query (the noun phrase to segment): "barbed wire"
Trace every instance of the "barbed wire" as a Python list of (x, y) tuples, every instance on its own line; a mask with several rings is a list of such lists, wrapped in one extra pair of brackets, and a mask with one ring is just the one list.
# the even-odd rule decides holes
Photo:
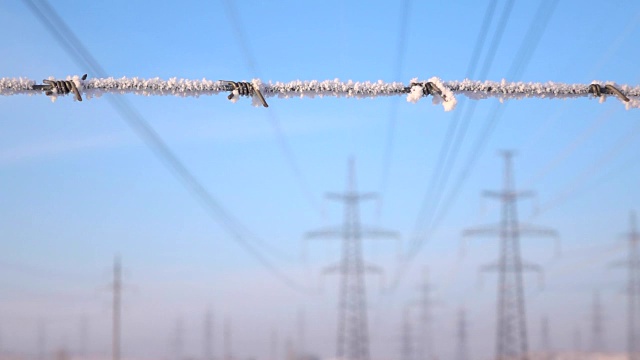
[[(445, 111), (452, 111), (457, 104), (456, 95), (463, 95), (474, 100), (495, 98), (501, 101), (528, 98), (563, 99), (585, 97), (599, 98), (602, 103), (610, 94), (616, 97), (628, 108), (640, 108), (640, 86), (618, 85), (610, 81), (603, 82), (595, 81), (589, 84), (573, 84), (550, 82), (543, 83), (537, 82), (477, 81), (467, 79), (460, 81), (443, 81), (435, 76), (425, 81), (418, 81), (416, 77), (407, 85), (400, 82), (361, 82), (333, 80), (317, 81), (319, 80), (263, 83), (260, 79), (254, 79), (249, 82), (239, 82), (220, 80), (197, 80), (172, 78), (165, 80), (158, 78), (147, 79), (135, 77), (82, 79), (78, 76), (68, 76), (66, 81), (73, 81), (78, 91), (88, 99), (107, 94), (131, 94), (148, 96), (169, 95), (184, 97), (195, 97), (228, 93), (228, 98), (235, 103), (241, 96), (252, 97), (254, 106), (265, 106), (267, 98), (311, 98), (320, 97), (371, 98), (404, 95), (408, 102), (417, 102), (423, 97), (432, 95), (434, 104), (442, 104)], [(38, 94), (42, 92), (42, 86), (36, 84), (35, 80), (24, 78), (0, 78), (0, 95)], [(69, 94), (54, 87), (46, 90), (55, 101), (56, 96)]]

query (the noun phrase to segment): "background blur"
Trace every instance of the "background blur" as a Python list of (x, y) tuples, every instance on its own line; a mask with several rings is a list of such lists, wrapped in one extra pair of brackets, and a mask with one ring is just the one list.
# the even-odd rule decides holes
[[(365, 276), (371, 359), (454, 359), (460, 348), (458, 316), (465, 309), (470, 360), (495, 357), (497, 274), (479, 275), (479, 267), (498, 258), (498, 238), (462, 238), (465, 228), (500, 222), (500, 202), (481, 197), (483, 190), (500, 190), (503, 185), (503, 161), (498, 150), (513, 149), (515, 187), (537, 192), (535, 197), (518, 202), (519, 219), (557, 230), (562, 246), (558, 252), (553, 238), (521, 238), (522, 257), (545, 268), (543, 285), (535, 274), (525, 274), (524, 283), (529, 347), (533, 353), (557, 352), (582, 358), (592, 351), (620, 357), (627, 352), (627, 268), (611, 269), (610, 263), (626, 258), (630, 211), (640, 208), (640, 125), (637, 110), (626, 110), (615, 97), (602, 104), (593, 99), (553, 100), (542, 99), (465, 101), (466, 106), (447, 113), (427, 99), (411, 105), (402, 97), (369, 99), (269, 99), (269, 109), (252, 107), (245, 97), (233, 105), (223, 96), (192, 98), (124, 95), (228, 214), (242, 224), (243, 237), (255, 252), (248, 252), (229, 231), (229, 221), (205, 209), (102, 97), (79, 103), (63, 96), (54, 103), (42, 95), (0, 97), (0, 354), (5, 358), (48, 360), (58, 356), (110, 358), (114, 256), (122, 260), (122, 358), (127, 359), (204, 359), (207, 355), (206, 314), (210, 312), (213, 359), (287, 359), (304, 356), (335, 358), (340, 277), (321, 273), (341, 258), (341, 239), (305, 240), (307, 232), (343, 223), (344, 204), (325, 200), (324, 193), (346, 191), (349, 159), (354, 158), (357, 189), (379, 193), (378, 200), (360, 203), (361, 223), (398, 232), (401, 239), (363, 239), (363, 258), (382, 269), (384, 276)], [(640, 83), (637, 60), (640, 55), (640, 3), (635, 1), (366, 1), (263, 1), (165, 2), (119, 1), (101, 2), (55, 1), (51, 5), (111, 76), (276, 81), (341, 79), (408, 82), (413, 78), (544, 81), (588, 84), (595, 79), (633, 85)], [(90, 72), (76, 64), (22, 1), (1, 1), (0, 6), (0, 77), (58, 78)], [(420, 302), (427, 272), (430, 290), (430, 316), (425, 320)], [(442, 149), (451, 143), (448, 161)], [(402, 326), (406, 312), (410, 327)]]

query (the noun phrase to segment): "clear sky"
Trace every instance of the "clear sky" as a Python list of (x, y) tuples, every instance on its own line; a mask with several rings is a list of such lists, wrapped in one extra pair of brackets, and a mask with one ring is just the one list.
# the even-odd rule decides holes
[[(425, 100), (413, 105), (401, 98), (355, 99), (270, 99), (270, 109), (252, 107), (246, 98), (232, 105), (224, 96), (192, 98), (126, 96), (220, 204), (263, 242), (256, 246), (284, 274), (319, 291), (314, 295), (299, 294), (285, 286), (236, 243), (219, 220), (209, 214), (115, 112), (104, 97), (78, 103), (66, 96), (53, 103), (44, 96), (0, 96), (0, 321), (1, 346), (4, 351), (35, 354), (37, 322), (46, 323), (48, 349), (78, 348), (80, 318), (89, 319), (89, 352), (108, 355), (110, 340), (110, 267), (115, 253), (121, 254), (125, 271), (123, 352), (126, 358), (173, 357), (172, 338), (177, 318), (185, 321), (185, 356), (201, 357), (201, 320), (210, 307), (216, 316), (216, 355), (222, 356), (221, 325), (225, 316), (232, 320), (234, 353), (242, 358), (268, 359), (270, 329), (277, 329), (281, 356), (287, 338), (300, 345), (296, 321), (299, 311), (306, 313), (305, 348), (325, 358), (334, 355), (338, 279), (319, 276), (323, 267), (336, 261), (340, 254), (339, 241), (303, 243), (304, 232), (342, 222), (342, 205), (324, 200), (324, 192), (345, 190), (348, 158), (355, 158), (359, 190), (380, 192), (381, 202), (362, 203), (362, 222), (401, 232), (403, 251), (414, 237), (419, 211), (425, 199), (448, 127), (455, 115)], [(535, 276), (525, 277), (531, 348), (538, 349), (541, 316), (549, 315), (554, 346), (560, 350), (574, 347), (575, 329), (580, 329), (585, 348), (590, 338), (589, 317), (593, 291), (601, 290), (609, 350), (624, 350), (624, 271), (607, 269), (608, 263), (625, 255), (620, 234), (628, 230), (629, 211), (640, 208), (640, 127), (637, 110), (627, 110), (613, 97), (602, 104), (593, 99), (560, 100), (532, 99), (505, 101), (501, 117), (446, 215), (413, 260), (395, 292), (381, 291), (376, 277), (368, 278), (369, 313), (373, 359), (399, 357), (402, 308), (415, 300), (422, 271), (427, 265), (439, 304), (434, 310), (436, 352), (442, 359), (453, 356), (455, 315), (462, 305), (469, 309), (470, 345), (476, 358), (487, 358), (493, 354), (496, 278), (488, 273), (479, 289), (477, 267), (498, 257), (496, 239), (470, 239), (461, 258), (461, 230), (471, 226), (499, 222), (499, 208), (481, 197), (482, 190), (502, 187), (501, 149), (515, 149), (515, 184), (537, 192), (536, 199), (518, 204), (521, 218), (559, 230), (563, 256), (555, 257), (552, 239), (522, 239), (523, 257), (546, 266), (545, 290), (538, 290)], [(232, 2), (56, 1), (52, 5), (111, 76), (278, 81), (306, 80), (403, 81), (437, 76), (444, 80), (464, 80), (488, 1), (409, 2), (403, 38), (403, 1), (247, 1)], [(633, 1), (569, 1), (559, 2), (519, 80), (590, 84), (593, 79), (637, 86), (640, 30), (640, 3)], [(0, 77), (59, 78), (89, 72), (77, 66), (21, 1), (0, 1)], [(516, 1), (487, 76), (476, 80), (501, 80), (507, 76), (539, 6), (540, 1)], [(459, 176), (498, 99), (479, 101), (445, 191)], [(365, 243), (365, 259), (385, 268), (387, 284), (396, 276), (399, 265), (396, 242), (376, 240)], [(500, 0), (478, 65), (482, 66), (506, 1)], [(387, 180), (384, 161), (393, 109), (397, 109)], [(533, 217), (535, 206), (545, 211)]]

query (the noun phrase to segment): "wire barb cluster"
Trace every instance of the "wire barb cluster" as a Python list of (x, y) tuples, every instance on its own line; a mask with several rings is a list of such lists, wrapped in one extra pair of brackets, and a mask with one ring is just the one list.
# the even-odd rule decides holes
[(405, 88), (405, 92), (410, 93), (412, 87), (417, 86), (421, 86), (422, 90), (425, 97), (430, 95), (434, 96), (437, 95), (446, 101), (448, 100), (446, 96), (443, 92), (433, 81), (421, 82), (423, 83), (415, 82), (411, 82), (409, 87)]
[(596, 97), (600, 97), (604, 94), (609, 94), (617, 96), (621, 101), (628, 102), (631, 100), (626, 96), (618, 89), (611, 84), (607, 84), (603, 87), (599, 84), (595, 83), (591, 83), (588, 88), (588, 93), (592, 94)]
[(235, 96), (251, 96), (256, 95), (261, 103), (263, 107), (269, 107), (259, 88), (257, 85), (250, 82), (238, 82), (222, 80), (220, 81), (224, 84), (228, 91), (231, 91), (227, 98), (230, 100), (233, 100)]
[[(44, 91), (46, 96), (61, 95), (66, 95), (73, 91), (76, 101), (82, 101), (82, 97), (78, 88), (76, 84), (73, 80), (54, 80), (44, 79), (42, 85), (33, 85), (32, 88), (34, 90), (40, 90)], [(87, 74), (85, 74), (80, 78), (84, 81), (87, 77)]]

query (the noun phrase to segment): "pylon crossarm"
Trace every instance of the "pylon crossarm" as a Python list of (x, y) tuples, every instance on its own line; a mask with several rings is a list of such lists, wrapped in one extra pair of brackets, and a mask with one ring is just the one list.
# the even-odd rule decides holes
[(614, 261), (608, 264), (608, 267), (611, 268), (619, 268), (624, 267), (626, 268), (632, 266), (632, 264), (630, 261), (626, 260), (617, 260), (619, 261)]
[(479, 271), (482, 273), (483, 272), (490, 272), (499, 271), (500, 269), (500, 265), (497, 260), (494, 262), (489, 264), (483, 265), (479, 267)]
[(544, 280), (544, 272), (541, 266), (537, 264), (531, 263), (526, 261), (522, 261), (521, 267), (523, 272), (524, 271), (535, 272), (538, 274), (538, 287), (543, 290), (545, 281)]
[(370, 273), (375, 274), (379, 274), (377, 275), (383, 274), (383, 269), (380, 267), (376, 265), (370, 264), (365, 264), (364, 267), (364, 271)]
[(489, 225), (485, 226), (482, 226), (470, 228), (463, 231), (463, 236), (467, 237), (472, 236), (500, 236), (502, 231), (499, 225)]
[(630, 232), (624, 233), (618, 235), (618, 238), (622, 239), (627, 240), (630, 238), (639, 238), (640, 240), (640, 232), (634, 231)]
[(504, 267), (504, 271), (516, 271), (520, 270), (525, 271), (542, 272), (542, 267), (536, 264), (531, 263), (527, 262), (521, 262), (519, 267), (514, 264), (508, 264), (502, 265), (499, 261), (495, 261), (485, 265), (480, 266), (479, 270), (482, 272), (496, 272), (500, 271)]
[(486, 197), (509, 200), (511, 199), (520, 198), (531, 197), (535, 196), (535, 192), (531, 191), (483, 191), (482, 195)]
[(321, 229), (314, 231), (308, 232), (304, 235), (306, 239), (331, 238), (338, 238), (342, 236), (342, 232), (343, 232), (342, 228), (328, 228), (326, 229)]
[(330, 265), (323, 268), (322, 273), (323, 275), (327, 275), (336, 273), (340, 273), (344, 268), (342, 264), (343, 263), (335, 263), (337, 264)]
[(394, 231), (387, 230), (374, 228), (363, 227), (361, 230), (362, 237), (372, 239), (388, 238), (391, 239), (399, 239), (400, 237), (399, 233)]
[(376, 198), (379, 196), (375, 193), (327, 193), (325, 196), (327, 199), (339, 201), (354, 201), (371, 200)]
[(554, 237), (558, 237), (559, 235), (557, 231), (551, 228), (545, 227), (524, 223), (520, 223), (517, 229), (518, 229), (519, 235), (524, 236), (537, 236)]
[(376, 265), (370, 264), (365, 264), (364, 267), (364, 272), (379, 276), (379, 288), (381, 291), (385, 289), (386, 285), (386, 281), (384, 271), (382, 268)]
[(541, 273), (543, 272), (543, 270), (541, 266), (537, 264), (531, 263), (526, 261), (522, 261), (521, 266), (523, 271), (529, 271)]

